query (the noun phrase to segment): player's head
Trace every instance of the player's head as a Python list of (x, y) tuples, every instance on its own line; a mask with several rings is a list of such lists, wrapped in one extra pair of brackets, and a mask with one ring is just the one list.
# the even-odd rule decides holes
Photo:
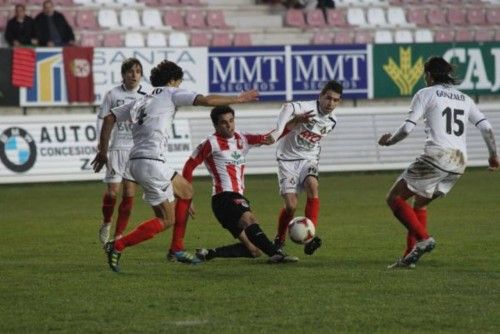
[(340, 103), (342, 99), (343, 90), (343, 86), (335, 80), (331, 80), (324, 86), (320, 93), (318, 102), (319, 101), (321, 112), (325, 113), (329, 113), (333, 111)]
[(151, 70), (150, 79), (152, 86), (156, 87), (171, 86), (178, 87), (182, 81), (183, 77), (183, 69), (173, 62), (166, 60), (164, 60)]
[(453, 85), (458, 84), (458, 80), (454, 76), (454, 67), (443, 58), (437, 56), (433, 56), (428, 59), (424, 65), (424, 77), (427, 84), (429, 86), (436, 84), (451, 84)]
[(137, 87), (140, 83), (143, 74), (143, 70), (141, 62), (135, 58), (126, 58), (122, 63), (121, 72), (123, 83), (128, 90), (133, 89)]
[(212, 121), (215, 129), (217, 133), (221, 136), (225, 138), (229, 138), (233, 137), (235, 129), (234, 117), (235, 111), (229, 106), (217, 106), (212, 109), (210, 115)]

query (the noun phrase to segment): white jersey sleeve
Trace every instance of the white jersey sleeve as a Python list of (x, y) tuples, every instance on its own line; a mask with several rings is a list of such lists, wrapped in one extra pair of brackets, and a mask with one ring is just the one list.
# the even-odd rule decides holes
[(117, 123), (118, 122), (127, 122), (125, 121), (133, 122), (131, 111), (133, 106), (139, 102), (137, 101), (132, 101), (128, 103), (118, 106), (112, 109), (112, 113), (115, 115)]
[(199, 95), (191, 91), (184, 89), (177, 89), (172, 92), (172, 100), (175, 106), (192, 106), (196, 97)]

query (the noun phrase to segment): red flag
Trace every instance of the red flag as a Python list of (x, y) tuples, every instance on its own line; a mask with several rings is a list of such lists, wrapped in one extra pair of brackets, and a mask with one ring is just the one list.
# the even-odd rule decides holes
[(63, 50), (64, 67), (68, 100), (70, 102), (86, 102), (93, 103), (95, 99), (94, 90), (92, 65), (93, 57), (93, 47), (65, 47)]
[(34, 76), (35, 72), (35, 61), (36, 55), (34, 49), (26, 48), (14, 48), (13, 53), (12, 76), (12, 85), (19, 87), (26, 87), (31, 88), (33, 85)]

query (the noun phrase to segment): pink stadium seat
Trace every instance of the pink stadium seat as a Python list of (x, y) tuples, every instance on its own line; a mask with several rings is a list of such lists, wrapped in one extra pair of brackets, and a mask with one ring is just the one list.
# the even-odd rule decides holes
[(312, 10), (306, 11), (306, 21), (308, 26), (310, 27), (317, 28), (321, 28), (326, 27), (326, 23), (324, 15), (322, 10), (320, 9), (316, 9)]
[(449, 29), (444, 29), (435, 32), (434, 39), (435, 42), (452, 42), (454, 39), (454, 31)]
[(413, 8), (410, 10), (408, 10), (407, 14), (407, 18), (408, 22), (413, 23), (419, 26), (425, 27), (429, 25), (427, 18), (427, 16), (426, 9), (422, 8)]
[(348, 24), (346, 20), (345, 11), (341, 9), (328, 9), (327, 12), (327, 22), (329, 26), (338, 27), (344, 27), (348, 26)]
[(494, 25), (500, 25), (500, 7), (494, 7), (487, 10), (486, 17), (488, 23)]
[[(73, 6), (73, 0), (53, 0), (55, 6), (65, 6), (65, 7), (69, 6)], [(31, 1), (30, 2), (31, 4)]]
[(97, 47), (101, 46), (101, 42), (100, 37), (98, 34), (94, 33), (82, 33), (82, 34), (80, 38), (80, 45), (82, 46)]
[(103, 46), (108, 47), (120, 47), (124, 46), (124, 42), (123, 35), (122, 33), (108, 33), (103, 35)]
[(6, 26), (9, 18), (8, 13), (9, 12), (3, 11), (1, 12), (0, 13), (0, 28), (1, 30), (5, 29)]
[(252, 41), (250, 33), (242, 32), (238, 33), (235, 33), (234, 36), (233, 42), (234, 46), (250, 46), (253, 44)]
[(201, 4), (200, 0), (182, 0), (179, 2), (183, 5), (197, 6), (201, 5)]
[(180, 0), (158, 0), (159, 5), (164, 6), (165, 6), (174, 5), (172, 6), (178, 5), (180, 4)]
[(84, 11), (79, 11), (77, 16), (76, 17), (75, 21), (76, 25), (78, 28), (87, 29), (98, 29), (98, 26), (95, 12), (91, 10), (82, 10)]
[(139, 0), (147, 6), (150, 7), (156, 7), (160, 5), (159, 0)]
[(209, 34), (205, 32), (193, 32), (195, 33), (191, 33), (190, 41), (190, 45), (192, 46), (199, 47), (203, 47), (210, 46), (210, 40), (211, 38)]
[(174, 11), (168, 10), (170, 11), (165, 11), (163, 15), (163, 20), (165, 25), (170, 26), (174, 29), (182, 29), (186, 27), (185, 24), (182, 14), (178, 11)]
[(334, 38), (333, 43), (336, 44), (352, 44), (353, 42), (353, 37), (351, 32), (342, 30), (343, 31), (336, 31), (334, 35)]
[(495, 34), (494, 30), (492, 30), (480, 29), (475, 32), (475, 36), (474, 38), (476, 42), (482, 42), (493, 41), (495, 36)]
[(202, 29), (206, 28), (205, 17), (204, 13), (200, 10), (196, 9), (191, 9), (186, 11), (185, 17), (185, 21), (187, 26), (192, 29)]
[(463, 8), (455, 7), (450, 7), (448, 11), (448, 22), (453, 25), (466, 25), (466, 12)]
[(27, 0), (13, 0), (9, 3), (12, 5), (22, 4), (25, 5), (27, 4)]
[(212, 35), (212, 39), (211, 44), (213, 46), (231, 46), (232, 44), (232, 37), (229, 33), (225, 32), (217, 32)]
[(75, 26), (75, 11), (61, 10), (61, 11), (69, 25), (73, 27)]
[(355, 34), (354, 39), (354, 43), (357, 44), (368, 44), (373, 43), (374, 37), (372, 32), (370, 31), (357, 31)]
[(288, 9), (285, 15), (285, 22), (286, 26), (301, 28), (305, 28), (306, 24), (305, 19), (303, 13), (303, 11), (299, 9)]
[(312, 44), (319, 45), (331, 45), (333, 42), (333, 34), (328, 32), (317, 32), (313, 35)]
[(428, 21), (430, 25), (435, 26), (443, 26), (448, 24), (446, 17), (447, 11), (445, 8), (437, 7), (433, 7), (428, 11), (427, 16)]
[(487, 23), (486, 20), (485, 10), (482, 8), (471, 8), (467, 13), (467, 19), (470, 24), (477, 25), (484, 25)]
[(455, 31), (455, 41), (458, 42), (469, 42), (474, 41), (474, 30), (470, 29), (460, 29)]
[(224, 14), (222, 10), (210, 10), (206, 13), (206, 17), (207, 25), (212, 28), (228, 28), (224, 18)]

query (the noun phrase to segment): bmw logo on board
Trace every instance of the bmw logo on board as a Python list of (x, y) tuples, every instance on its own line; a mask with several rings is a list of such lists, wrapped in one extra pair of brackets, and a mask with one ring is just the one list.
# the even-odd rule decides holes
[(3, 132), (0, 136), (0, 159), (2, 162), (9, 170), (20, 173), (25, 172), (32, 168), (36, 160), (37, 151), (35, 142), (28, 132), (21, 128), (16, 127), (12, 127), (3, 131)]

